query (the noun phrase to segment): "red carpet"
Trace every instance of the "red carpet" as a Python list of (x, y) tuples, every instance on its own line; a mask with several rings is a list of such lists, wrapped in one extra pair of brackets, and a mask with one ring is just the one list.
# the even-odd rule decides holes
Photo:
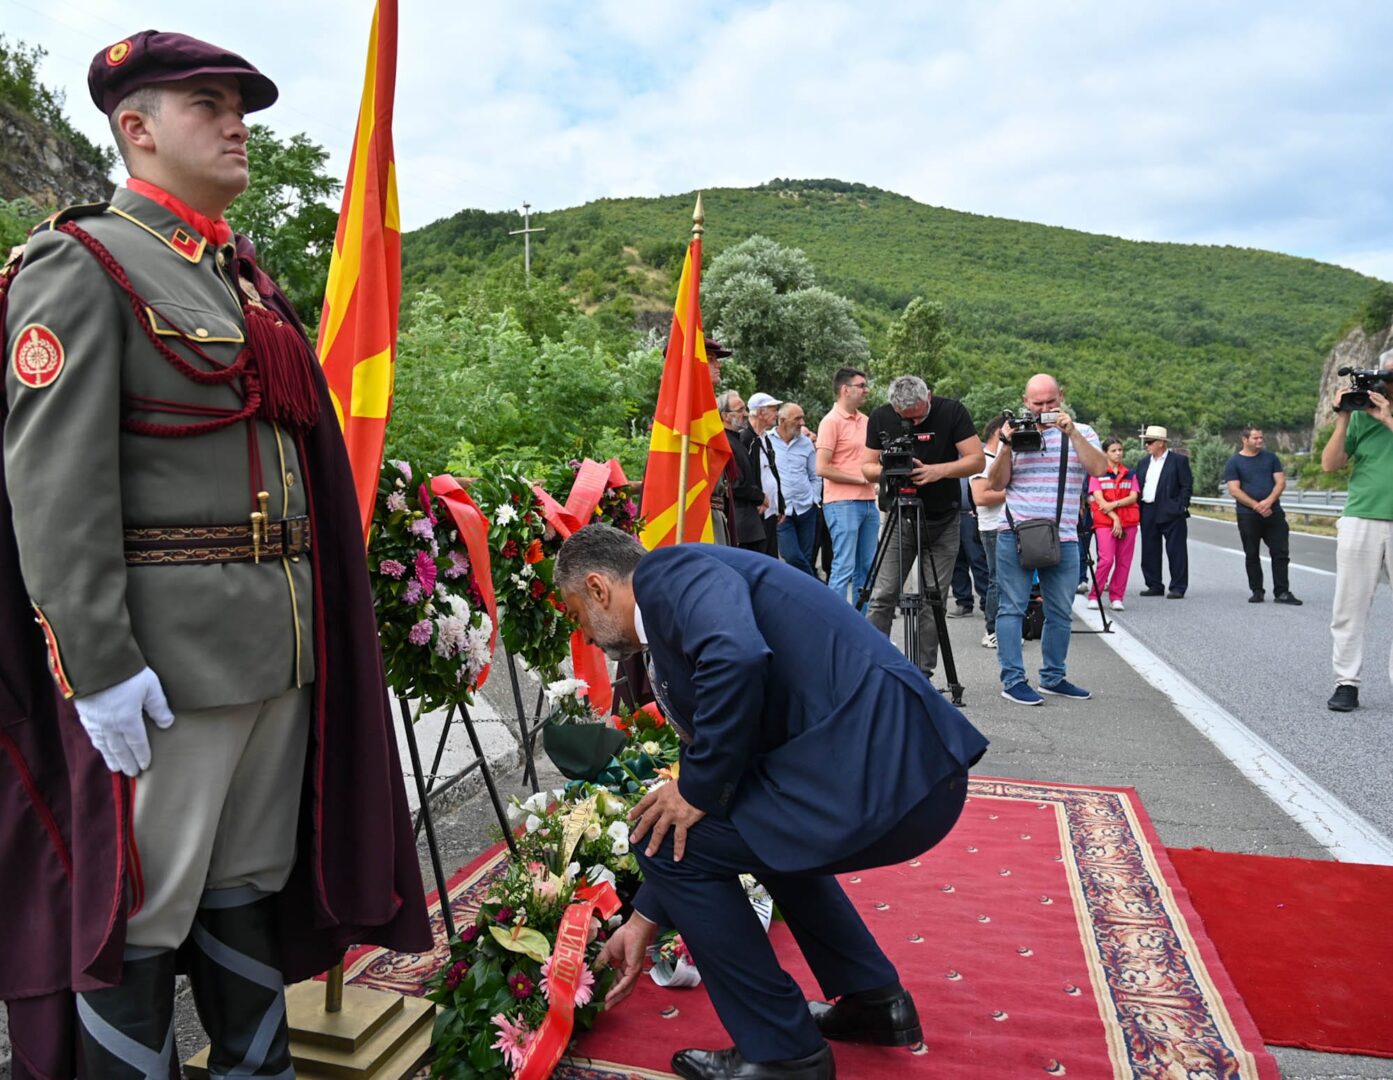
[[(1086, 1078), (1199, 1076), (1277, 1078), (1276, 1071), (1132, 791), (974, 779), (963, 821), (942, 845), (921, 859), (841, 879), (917, 999), (927, 1042), (914, 1050), (835, 1045), (839, 1074), (842, 1078), (921, 1077), (1001, 1078), (1055, 1076)], [(575, 1056), (555, 1073), (562, 1080), (629, 1080), (666, 1075), (672, 1051), (687, 1046), (719, 1047), (730, 1044), (701, 990), (661, 990), (645, 978), (634, 995), (578, 1042)], [(439, 960), (373, 951), (360, 952), (346, 968), (349, 981), (416, 994)], [(452, 910), (467, 918), (502, 856), (492, 852), (457, 875), (450, 888)], [(777, 923), (770, 936), (780, 960), (812, 997), (818, 991), (785, 927)]]
[(1393, 867), (1222, 853), (1200, 849), (1170, 850), (1169, 855), (1266, 1043), (1333, 1052), (1393, 1057)]

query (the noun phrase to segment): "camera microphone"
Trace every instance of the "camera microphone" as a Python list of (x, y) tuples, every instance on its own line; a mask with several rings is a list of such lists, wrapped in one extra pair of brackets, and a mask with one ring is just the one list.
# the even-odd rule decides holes
[(1353, 373), (1355, 369), (1348, 366), (1343, 366), (1336, 371), (1339, 376), (1347, 376)]

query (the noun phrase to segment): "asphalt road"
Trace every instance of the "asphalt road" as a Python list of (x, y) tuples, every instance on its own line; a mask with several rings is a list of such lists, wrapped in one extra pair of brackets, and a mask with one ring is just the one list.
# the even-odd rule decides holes
[(1292, 534), (1291, 588), (1305, 604), (1298, 608), (1271, 603), (1271, 565), (1264, 562), (1268, 603), (1251, 605), (1236, 525), (1196, 516), (1190, 519), (1190, 584), (1184, 601), (1141, 597), (1140, 543), (1128, 586), (1127, 607), (1117, 621), (1151, 650), (1282, 753), (1290, 761), (1388, 837), (1393, 837), (1393, 690), (1388, 677), (1389, 654), (1393, 643), (1393, 595), (1386, 583), (1377, 588), (1366, 641), (1360, 709), (1348, 714), (1330, 712), (1324, 704), (1334, 688), (1329, 625), (1334, 593), (1335, 539), (1307, 534)]

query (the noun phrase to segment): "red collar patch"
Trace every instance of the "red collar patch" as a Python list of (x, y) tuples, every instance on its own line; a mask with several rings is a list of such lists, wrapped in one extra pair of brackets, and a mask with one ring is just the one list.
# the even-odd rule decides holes
[(61, 341), (51, 330), (40, 324), (32, 323), (23, 327), (14, 338), (11, 363), (16, 377), (23, 385), (37, 389), (49, 386), (57, 379), (64, 365), (65, 355)]
[(178, 251), (187, 258), (191, 260), (197, 258), (203, 242), (201, 238), (193, 236), (184, 227), (176, 227), (168, 242)]

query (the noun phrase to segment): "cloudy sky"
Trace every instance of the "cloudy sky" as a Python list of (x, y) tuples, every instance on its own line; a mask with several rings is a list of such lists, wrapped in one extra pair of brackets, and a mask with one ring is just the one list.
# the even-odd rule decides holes
[[(1380, 66), (1393, 33), (1393, 5), (1378, 0), (1287, 3), (1092, 2), (820, 3), (813, 0), (665, 3), (661, 0), (539, 3), (531, 0), (403, 0), (395, 135), (403, 222), (409, 230), (466, 207), (555, 209), (606, 196), (652, 195), (765, 182), (774, 177), (835, 177), (884, 187), (929, 204), (1139, 239), (1243, 245), (1320, 259), (1393, 280), (1393, 97)], [(283, 135), (303, 131), (330, 150), (340, 177), (355, 123), (371, 0), (244, 0), (234, 5), (189, 5), (186, 0), (0, 0), (5, 34), (49, 49), (42, 79), (67, 91), (70, 117), (93, 138), (106, 138), (105, 124), (86, 96), (85, 71), (93, 54), (137, 29), (181, 30), (240, 51), (280, 83), (281, 102), (260, 117)]]

